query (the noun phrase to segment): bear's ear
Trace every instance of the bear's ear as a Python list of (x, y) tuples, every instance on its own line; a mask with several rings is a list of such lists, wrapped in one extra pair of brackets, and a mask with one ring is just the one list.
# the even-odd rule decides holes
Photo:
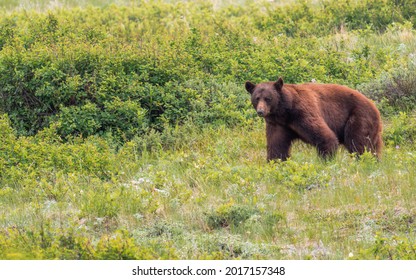
[(253, 83), (249, 81), (246, 81), (245, 86), (246, 90), (251, 94), (252, 94), (256, 85)]
[(277, 91), (280, 91), (282, 88), (284, 83), (282, 78), (280, 76), (278, 79), (274, 84), (275, 87)]

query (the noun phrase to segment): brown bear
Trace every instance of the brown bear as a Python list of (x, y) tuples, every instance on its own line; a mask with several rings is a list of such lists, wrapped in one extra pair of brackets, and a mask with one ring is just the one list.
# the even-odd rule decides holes
[(267, 161), (278, 159), (285, 160), (290, 156), (290, 148), (293, 141), (299, 139), (316, 147), (320, 156), (324, 158), (329, 158), (333, 156), (339, 144), (343, 144), (349, 152), (360, 155), (366, 151), (373, 153), (376, 157), (380, 157), (383, 144), (381, 136), (382, 126), (380, 114), (373, 102), (357, 91), (342, 85), (309, 83), (305, 84), (285, 84), (281, 77), (275, 82), (266, 82), (255, 85), (248, 80), (245, 84), (245, 88), (251, 95), (252, 104), (260, 117), (264, 117), (266, 122), (267, 152)]

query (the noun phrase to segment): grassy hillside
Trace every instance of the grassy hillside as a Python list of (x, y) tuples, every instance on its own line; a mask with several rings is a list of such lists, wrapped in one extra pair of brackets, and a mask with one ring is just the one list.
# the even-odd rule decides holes
[[(0, 27), (0, 148), (0, 259), (387, 259), (416, 259), (416, 218), (416, 78), (416, 14), (413, 1), (374, 0), (370, 1), (210, 1), (118, 1), (99, 4), (92, 1), (39, 1), (32, 5), (2, 0)], [(385, 147), (381, 163), (367, 153), (358, 161), (341, 148), (333, 161), (321, 161), (313, 148), (297, 142), (289, 162), (266, 163), (264, 122), (255, 116), (243, 84), (245, 80), (259, 81), (272, 80), (278, 76), (295, 83), (310, 81), (340, 83), (359, 89), (375, 101), (383, 114)]]

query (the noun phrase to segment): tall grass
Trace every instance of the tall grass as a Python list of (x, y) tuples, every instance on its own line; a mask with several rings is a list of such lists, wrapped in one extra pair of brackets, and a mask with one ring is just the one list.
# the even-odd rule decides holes
[[(371, 155), (365, 155), (358, 161), (341, 148), (333, 161), (326, 162), (319, 159), (314, 149), (299, 142), (293, 148), (292, 158), (286, 162), (266, 163), (264, 131), (263, 124), (257, 122), (252, 125), (231, 129), (224, 127), (197, 132), (182, 127), (172, 134), (181, 135), (170, 150), (156, 149), (150, 153), (131, 142), (118, 152), (111, 152), (107, 163), (80, 162), (80, 170), (65, 173), (55, 167), (36, 169), (40, 176), (27, 176), (24, 181), (3, 178), (1, 193), (2, 258), (98, 258), (127, 237), (133, 242), (122, 249), (143, 248), (129, 257), (136, 258), (185, 258), (194, 259), (227, 258), (344, 259), (352, 257), (363, 258), (386, 258), (371, 252), (380, 238), (405, 238), (410, 245), (415, 242), (414, 219), (416, 212), (414, 201), (416, 195), (414, 166), (416, 159), (414, 143), (386, 147), (382, 161), (377, 163)], [(90, 149), (88, 141), (66, 145), (67, 149)], [(402, 252), (392, 244), (385, 243), (391, 246), (392, 258), (400, 257)], [(108, 156), (108, 147), (104, 146), (93, 157)], [(59, 164), (59, 159), (49, 159), (46, 154), (39, 161), (55, 161), (52, 166)], [(110, 237), (121, 228), (124, 232), (115, 234), (124, 238), (117, 241)], [(92, 246), (90, 255), (80, 255), (85, 249), (88, 244)], [(102, 248), (93, 247), (101, 239)], [(41, 235), (51, 239), (42, 242)], [(51, 143), (47, 148), (60, 147)], [(101, 170), (110, 165), (112, 170)]]

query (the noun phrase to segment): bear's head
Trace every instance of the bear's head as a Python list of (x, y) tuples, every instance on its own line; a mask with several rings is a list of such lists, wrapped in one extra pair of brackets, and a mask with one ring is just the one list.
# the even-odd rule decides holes
[(256, 85), (249, 81), (246, 82), (245, 85), (246, 90), (250, 93), (251, 97), (252, 104), (255, 109), (257, 113), (260, 117), (267, 117), (272, 113), (277, 111), (278, 107), (280, 101), (283, 84), (283, 79), (279, 78), (276, 82), (267, 82), (261, 83)]

